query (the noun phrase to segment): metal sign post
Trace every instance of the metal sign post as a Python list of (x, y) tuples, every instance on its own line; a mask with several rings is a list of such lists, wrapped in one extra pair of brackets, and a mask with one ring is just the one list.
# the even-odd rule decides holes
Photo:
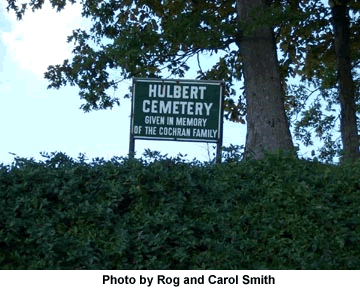
[(145, 78), (134, 78), (132, 99), (131, 116), (129, 154), (133, 157), (135, 150), (135, 139), (198, 142), (208, 142), (217, 144), (217, 151), (216, 162), (221, 163), (221, 152), (223, 133), (223, 82), (219, 81), (172, 80), (153, 79)]

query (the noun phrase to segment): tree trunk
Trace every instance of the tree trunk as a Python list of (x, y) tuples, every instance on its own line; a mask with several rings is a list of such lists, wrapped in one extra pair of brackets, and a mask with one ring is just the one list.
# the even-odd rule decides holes
[(351, 51), (349, 42), (350, 26), (347, 3), (348, 4), (349, 0), (339, 0), (335, 1), (330, 1), (334, 31), (335, 36), (334, 40), (336, 55), (338, 76), (339, 80), (339, 96), (341, 112), (341, 117), (340, 128), (343, 145), (344, 154), (341, 161), (349, 160), (353, 162), (360, 157), (359, 148), (359, 139), (357, 127), (355, 95), (355, 87), (351, 70)]
[[(246, 100), (247, 104), (246, 110), (247, 114), (247, 130), (245, 152), (245, 157), (249, 157), (253, 152), (255, 160), (263, 158), (265, 149), (273, 153), (276, 149), (285, 150), (290, 150), (295, 153), (289, 126), (289, 121), (285, 113), (283, 93), (276, 51), (276, 45), (273, 33), (273, 29), (270, 25), (254, 26), (250, 33), (249, 30), (244, 30), (244, 25), (253, 25), (261, 16), (261, 12), (266, 8), (265, 0), (237, 0), (237, 9), (241, 34), (238, 39), (239, 49), (244, 72)], [(256, 12), (256, 16), (252, 15)]]

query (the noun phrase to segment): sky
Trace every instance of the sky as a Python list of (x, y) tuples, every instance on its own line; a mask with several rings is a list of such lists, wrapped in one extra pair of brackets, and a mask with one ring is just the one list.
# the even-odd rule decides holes
[[(15, 159), (13, 153), (20, 157), (33, 158), (38, 161), (44, 160), (39, 152), (62, 152), (73, 158), (77, 158), (81, 152), (90, 160), (97, 157), (109, 160), (114, 156), (127, 156), (129, 151), (130, 109), (131, 101), (127, 99), (120, 99), (121, 104), (111, 110), (93, 111), (85, 113), (79, 108), (84, 102), (78, 95), (79, 91), (77, 87), (66, 86), (59, 90), (47, 89), (49, 82), (44, 79), (44, 73), (49, 65), (61, 64), (63, 60), (71, 57), (72, 45), (65, 42), (73, 29), (90, 27), (90, 21), (81, 18), (81, 5), (70, 5), (58, 14), (47, 2), (42, 9), (35, 12), (28, 11), (22, 21), (18, 21), (13, 13), (6, 12), (6, 1), (1, 1), (0, 6), (0, 120), (1, 124), (0, 163), (11, 164)], [(136, 140), (135, 145), (136, 157), (141, 157), (145, 149), (157, 150), (169, 156), (176, 157), (178, 153), (186, 154), (189, 160), (195, 158), (201, 161), (209, 161), (209, 150), (211, 155), (215, 152), (213, 143)], [(223, 145), (245, 145), (246, 126), (224, 120)], [(131, 79), (122, 83), (116, 93), (119, 98), (130, 91)], [(304, 157), (310, 157), (311, 147), (301, 148), (300, 154)], [(185, 75), (185, 79), (194, 79), (196, 75), (196, 68), (191, 70)], [(212, 57), (206, 56), (204, 61), (210, 65)]]

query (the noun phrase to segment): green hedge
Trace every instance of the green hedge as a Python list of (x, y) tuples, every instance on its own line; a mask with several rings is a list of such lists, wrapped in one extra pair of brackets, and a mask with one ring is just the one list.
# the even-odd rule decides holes
[(0, 165), (0, 269), (360, 269), (360, 163), (350, 166), (334, 166), (295, 159), (284, 154), (269, 154), (261, 161), (227, 162), (221, 164), (201, 163), (197, 161), (187, 162), (181, 157), (171, 158), (147, 151), (148, 157), (139, 159), (114, 157), (110, 162), (95, 158), (91, 163), (86, 163), (83, 154), (76, 161), (61, 153), (51, 153), (43, 163), (19, 157), (11, 166)]

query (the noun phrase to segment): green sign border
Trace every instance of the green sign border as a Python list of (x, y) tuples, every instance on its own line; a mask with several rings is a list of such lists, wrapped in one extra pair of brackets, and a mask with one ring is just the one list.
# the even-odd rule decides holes
[[(223, 96), (222, 94), (224, 83), (223, 81), (203, 80), (176, 79), (168, 79), (146, 78), (133, 78), (133, 89), (131, 109), (130, 139), (150, 140), (169, 141), (199, 142), (216, 143), (222, 143), (223, 129)], [(202, 85), (209, 85), (214, 86), (214, 85), (219, 87), (219, 94), (218, 105), (219, 111), (217, 115), (217, 125), (218, 131), (217, 138), (211, 139), (201, 139), (197, 138), (195, 139), (188, 137), (160, 137), (156, 136), (152, 137), (150, 136), (134, 135), (134, 128), (138, 122), (136, 116), (135, 104), (137, 103), (136, 89), (136, 85), (138, 82), (145, 83), (177, 84)], [(210, 118), (214, 118), (214, 116), (210, 114)], [(216, 102), (215, 98), (210, 100)]]

